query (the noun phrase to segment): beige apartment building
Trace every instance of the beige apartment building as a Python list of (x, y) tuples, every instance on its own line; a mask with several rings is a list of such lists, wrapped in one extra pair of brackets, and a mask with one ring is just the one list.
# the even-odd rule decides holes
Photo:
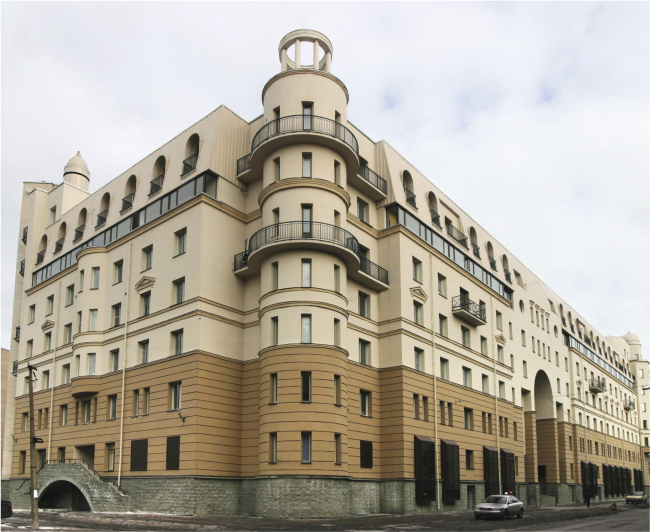
[(25, 182), (18, 249), (12, 357), (14, 361), (15, 416), (6, 421), (3, 471), (3, 498), (12, 498), (15, 507), (28, 507), (29, 446), (27, 364), (36, 366), (35, 410), (41, 508), (310, 517), (386, 512), (409, 513), (470, 508), (488, 494), (512, 490), (527, 505), (580, 503), (587, 488), (600, 500), (620, 498), (633, 487), (647, 489), (648, 444), (648, 368), (637, 336), (605, 337), (385, 141), (374, 142), (348, 120), (348, 89), (332, 72), (333, 44), (321, 33), (300, 29), (285, 36), (279, 44), (281, 71), (262, 88), (262, 114), (250, 122), (221, 106), (95, 192), (89, 193), (91, 173), (79, 153), (68, 161), (60, 184)]

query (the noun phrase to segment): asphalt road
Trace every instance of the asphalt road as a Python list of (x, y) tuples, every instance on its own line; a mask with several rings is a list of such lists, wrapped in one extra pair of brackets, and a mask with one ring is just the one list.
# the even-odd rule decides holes
[[(387, 532), (430, 530), (441, 531), (497, 531), (520, 530), (530, 531), (553, 530), (604, 531), (616, 530), (649, 532), (650, 528), (648, 505), (640, 506), (618, 505), (616, 511), (611, 511), (607, 504), (590, 507), (557, 507), (527, 510), (523, 519), (512, 518), (507, 521), (495, 520), (476, 520), (471, 512), (442, 513), (424, 516), (420, 515), (397, 516), (393, 515), (381, 515), (315, 520), (266, 519), (261, 518), (176, 516), (159, 514), (110, 514), (75, 512), (65, 513), (39, 512), (40, 524), (42, 530), (100, 531), (217, 531), (318, 531), (368, 531), (373, 530)], [(29, 530), (30, 514), (26, 511), (17, 511), (12, 518), (2, 520), (2, 530)]]

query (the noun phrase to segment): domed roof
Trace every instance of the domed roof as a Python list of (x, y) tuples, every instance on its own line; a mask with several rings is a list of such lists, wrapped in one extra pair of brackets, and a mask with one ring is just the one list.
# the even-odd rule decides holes
[(637, 335), (629, 332), (627, 334), (622, 337), (627, 341), (628, 345), (641, 345), (641, 343)]
[(81, 156), (79, 151), (77, 154), (70, 159), (64, 168), (64, 176), (68, 174), (78, 174), (83, 176), (89, 180), (90, 173), (87, 164)]

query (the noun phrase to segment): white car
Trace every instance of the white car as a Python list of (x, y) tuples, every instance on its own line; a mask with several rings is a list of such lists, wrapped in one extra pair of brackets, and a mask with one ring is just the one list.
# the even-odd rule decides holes
[(503, 519), (507, 519), (511, 516), (516, 516), (522, 519), (524, 512), (523, 503), (515, 497), (511, 495), (491, 495), (483, 502), (476, 506), (474, 512), (476, 520), (485, 517), (498, 517)]

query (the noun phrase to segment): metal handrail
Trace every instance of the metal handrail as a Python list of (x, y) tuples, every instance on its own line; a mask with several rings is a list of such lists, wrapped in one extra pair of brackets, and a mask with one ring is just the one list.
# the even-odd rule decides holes
[(19, 361), (15, 360), (12, 365), (12, 374), (16, 374), (18, 370), (18, 362)]
[(85, 230), (85, 224), (78, 226), (75, 230), (74, 235), (73, 242), (76, 242), (82, 238)]
[(129, 209), (133, 206), (133, 202), (135, 197), (135, 193), (131, 193), (123, 198), (122, 201), (122, 206), (121, 213)]
[(47, 250), (42, 250), (37, 253), (36, 263), (35, 264), (37, 265), (43, 262), (46, 251)]
[(441, 229), (440, 216), (435, 210), (431, 209), (430, 208), (430, 212), (431, 218), (433, 223)]
[(95, 227), (96, 228), (98, 228), (105, 224), (107, 218), (108, 212), (108, 210), (104, 210), (97, 215), (97, 223)]
[(183, 161), (183, 166), (181, 176), (185, 175), (195, 169), (197, 165), (198, 153), (192, 155)]
[(452, 310), (464, 310), (483, 321), (486, 321), (486, 309), (471, 300), (467, 296), (461, 295), (452, 297)]
[(237, 174), (239, 174), (245, 171), (250, 169), (251, 165), (251, 152), (243, 157), (237, 160)]
[(594, 378), (589, 380), (589, 385), (590, 389), (595, 388), (599, 389), (604, 392), (605, 390), (606, 392), (606, 380), (603, 378)]
[(458, 242), (466, 248), (469, 249), (467, 236), (460, 231), (461, 230), (456, 229), (450, 222), (446, 224), (447, 233)]
[(25, 259), (22, 259), (20, 263), (19, 274), (24, 277), (25, 269)]
[(405, 187), (404, 189), (407, 203), (417, 208), (416, 201), (416, 197), (414, 193), (409, 189)]
[(21, 241), (26, 245), (28, 233), (28, 227), (26, 227), (23, 229)]
[(489, 262), (491, 267), (494, 271), (498, 271), (497, 268), (497, 264), (495, 259), (491, 257), (489, 257)]
[(388, 285), (388, 271), (364, 257), (360, 257), (360, 270), (365, 273), (387, 285)]
[(111, 484), (123, 495), (126, 495), (126, 491), (118, 484), (114, 480), (104, 477), (99, 473), (87, 462), (82, 458), (70, 458), (72, 459), (54, 460), (45, 460), (37, 472), (39, 472), (48, 464), (56, 464), (79, 463), (83, 465), (88, 471), (96, 477), (99, 481)]
[(150, 191), (149, 196), (150, 196), (156, 193), (161, 190), (163, 185), (164, 179), (164, 175), (160, 175), (154, 179), (150, 182)]
[(20, 334), (21, 328), (20, 326), (16, 326), (16, 330), (14, 340), (17, 342), (21, 341), (20, 340)]
[(360, 176), (385, 194), (387, 193), (387, 183), (385, 179), (384, 179), (375, 172), (371, 170), (365, 165), (361, 164), (359, 170), (358, 175)]
[(55, 242), (54, 255), (62, 250), (65, 238), (61, 238)]
[(512, 284), (512, 279), (510, 270), (504, 269), (504, 275), (507, 281), (511, 284)]
[(477, 258), (481, 258), (480, 253), (480, 248), (476, 243), (472, 242), (472, 245), (473, 253)]
[(624, 409), (628, 410), (632, 410), (635, 409), (635, 401), (631, 400), (632, 399), (628, 399), (623, 401), (623, 405)]

